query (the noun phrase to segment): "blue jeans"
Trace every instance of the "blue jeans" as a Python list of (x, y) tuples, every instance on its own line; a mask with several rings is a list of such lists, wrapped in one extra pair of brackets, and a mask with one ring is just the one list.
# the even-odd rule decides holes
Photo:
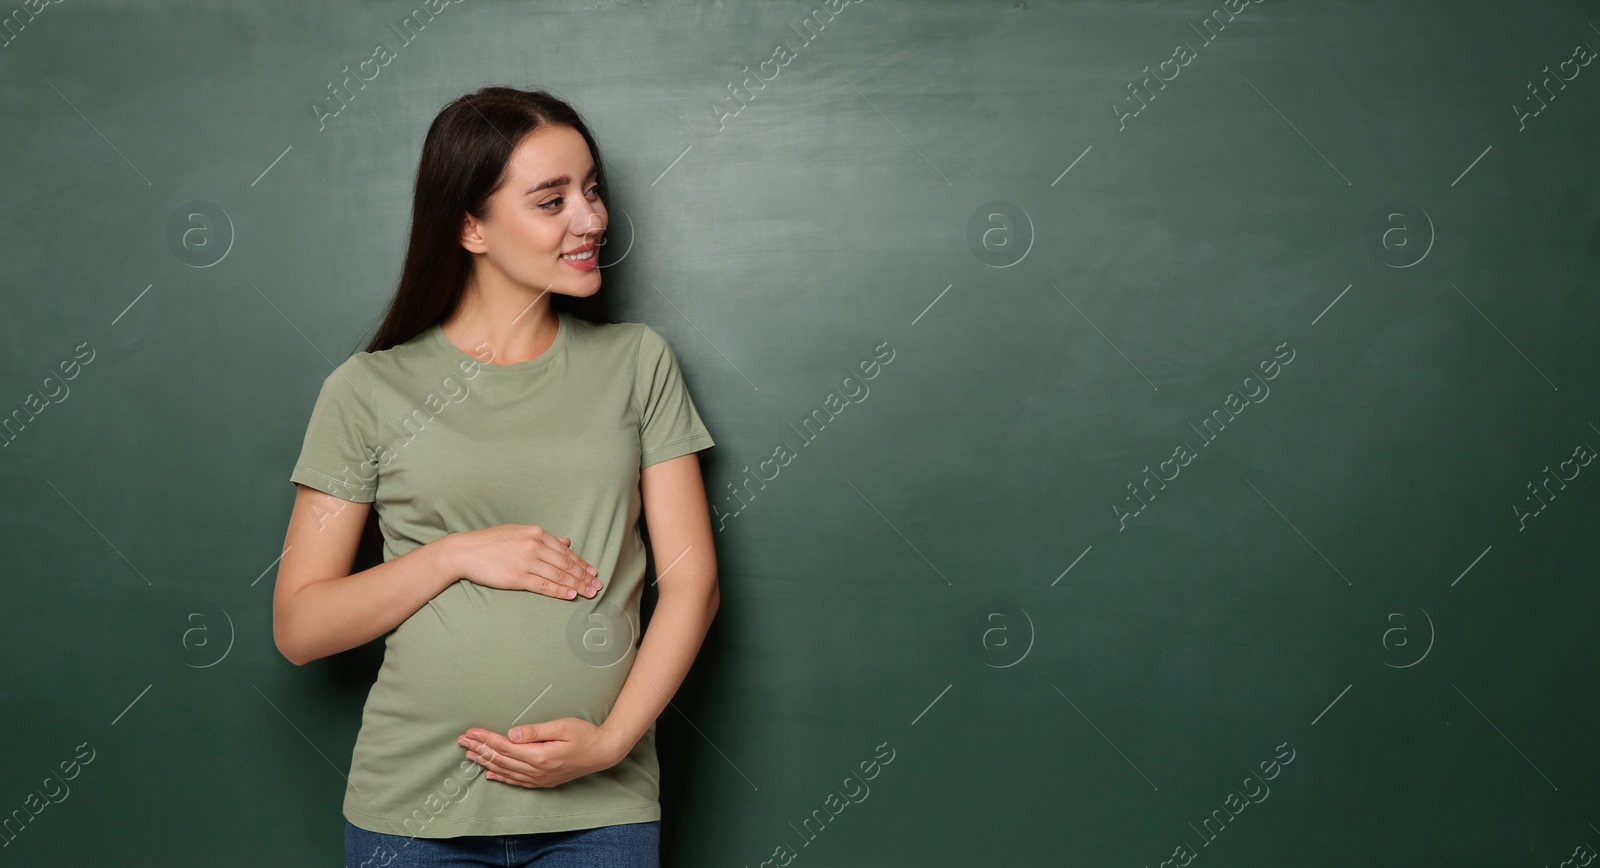
[(615, 825), (561, 832), (456, 837), (439, 839), (417, 838), (373, 832), (347, 822), (345, 826), (345, 868), (480, 868), (485, 865), (500, 868), (659, 868), (659, 821)]

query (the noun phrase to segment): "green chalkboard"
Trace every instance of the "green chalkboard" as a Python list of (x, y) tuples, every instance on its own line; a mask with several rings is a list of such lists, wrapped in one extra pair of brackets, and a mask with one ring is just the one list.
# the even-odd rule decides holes
[(419, 150), (430, 119), (451, 99), (489, 83), (550, 90), (580, 106), (606, 152), (615, 249), (588, 318), (648, 323), (670, 341), (717, 447), (701, 455), (720, 560), (721, 610), (687, 682), (660, 719), (664, 865), (1547, 866), (1586, 864), (1600, 850), (1595, 633), (1600, 427), (1600, 114), (1600, 8), (1592, 4), (786, 0), (298, 5), (26, 1), (0, 18), (0, 160), (6, 165), (1, 470), (5, 485), (0, 861), (15, 865), (334, 865), (341, 859), (345, 773), (381, 644), (294, 667), (273, 646), (271, 599), (294, 490), (288, 479), (320, 383), (371, 334), (398, 277)]

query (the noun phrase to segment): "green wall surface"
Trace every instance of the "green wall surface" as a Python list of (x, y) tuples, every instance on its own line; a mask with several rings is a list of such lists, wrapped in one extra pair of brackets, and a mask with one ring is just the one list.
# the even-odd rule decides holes
[(688, 680), (658, 721), (666, 866), (1550, 866), (1587, 864), (1600, 850), (1596, 613), (1600, 598), (1600, 301), (1600, 5), (1335, 2), (935, 2), (900, 0), (231, 4), (8, 1), (0, 10), (0, 161), (6, 166), (0, 472), (5, 489), (0, 865), (339, 865), (345, 773), (382, 642), (296, 667), (274, 647), (271, 597), (295, 489), (288, 481), (320, 383), (369, 336), (399, 277), (418, 153), (430, 119), (450, 100), (490, 83), (550, 90), (574, 102), (592, 124), (610, 169), (612, 229), (597, 318), (648, 323), (670, 341), (716, 447), (700, 456), (716, 532), (722, 606)]

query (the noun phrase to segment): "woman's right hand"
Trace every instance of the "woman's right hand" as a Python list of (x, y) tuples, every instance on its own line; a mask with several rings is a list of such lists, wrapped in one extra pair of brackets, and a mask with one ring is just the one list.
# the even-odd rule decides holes
[(531, 591), (560, 599), (591, 598), (601, 589), (595, 568), (571, 551), (570, 538), (553, 536), (536, 525), (504, 524), (478, 530), (453, 533), (440, 540), (449, 546), (447, 558), (452, 574), (484, 586), (498, 589)]

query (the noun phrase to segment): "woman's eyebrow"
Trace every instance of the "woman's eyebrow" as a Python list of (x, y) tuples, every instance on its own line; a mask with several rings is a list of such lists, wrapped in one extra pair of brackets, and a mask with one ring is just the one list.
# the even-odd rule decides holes
[[(535, 185), (526, 191), (525, 195), (530, 195), (548, 188), (562, 186), (570, 183), (571, 179), (570, 176), (564, 175), (547, 179)], [(586, 180), (596, 175), (596, 167), (592, 166), (584, 177)]]

